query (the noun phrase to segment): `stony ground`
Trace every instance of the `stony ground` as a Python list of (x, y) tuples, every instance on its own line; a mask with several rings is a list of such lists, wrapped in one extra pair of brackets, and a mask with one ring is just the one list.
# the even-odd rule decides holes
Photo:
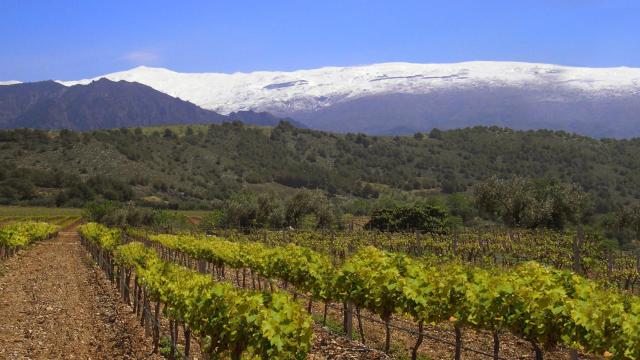
[(151, 354), (150, 340), (145, 339), (130, 310), (119, 301), (116, 293), (100, 271), (93, 266), (85, 250), (81, 247), (77, 232), (60, 232), (56, 239), (38, 243), (0, 264), (0, 359), (152, 359), (158, 357)]

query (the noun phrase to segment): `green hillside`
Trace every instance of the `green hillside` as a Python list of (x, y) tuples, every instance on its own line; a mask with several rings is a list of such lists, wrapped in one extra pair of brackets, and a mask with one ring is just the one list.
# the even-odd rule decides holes
[(404, 137), (375, 137), (362, 134), (338, 134), (295, 128), (285, 122), (274, 128), (243, 126), (240, 122), (218, 125), (177, 126), (86, 132), (50, 132), (30, 130), (0, 131), (0, 202), (7, 204), (26, 204), (78, 206), (84, 201), (103, 198), (151, 204), (170, 204), (184, 208), (206, 208), (240, 190), (271, 191), (285, 194), (296, 188), (317, 188), (340, 198), (372, 198), (386, 192), (397, 192), (413, 195), (462, 192), (494, 175), (505, 177), (516, 175), (532, 178), (549, 178), (579, 184), (595, 198), (597, 210), (602, 213), (640, 197), (640, 139), (626, 140), (594, 139), (562, 132), (542, 131), (515, 131), (507, 129), (479, 127), (449, 131), (440, 131)]

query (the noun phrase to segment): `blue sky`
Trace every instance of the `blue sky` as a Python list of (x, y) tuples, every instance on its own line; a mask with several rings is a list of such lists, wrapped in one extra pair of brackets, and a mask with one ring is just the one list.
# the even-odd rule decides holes
[(159, 66), (186, 72), (208, 71), (225, 72), (264, 70), (290, 70), (335, 65), (341, 66), (393, 61), (422, 62), (453, 62), (473, 60), (504, 60), (542, 62), (581, 66), (640, 66), (640, 0), (571, 0), (381, 1), (332, 0), (298, 1), (263, 0), (259, 1), (169, 1), (67, 0), (63, 1), (1, 0), (0, 23), (0, 80), (79, 79), (131, 68), (140, 65)]

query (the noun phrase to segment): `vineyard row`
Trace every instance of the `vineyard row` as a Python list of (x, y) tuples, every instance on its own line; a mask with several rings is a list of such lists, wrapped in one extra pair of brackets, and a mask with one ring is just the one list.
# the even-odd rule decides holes
[[(131, 303), (129, 285), (133, 275), (133, 307), (150, 308), (149, 302), (155, 303), (154, 321), (146, 320), (154, 325), (154, 349), (158, 349), (160, 307), (170, 320), (170, 328), (172, 348), (176, 348), (177, 328), (182, 324), (186, 339), (193, 334), (199, 338), (201, 347), (210, 358), (215, 354), (226, 354), (233, 359), (239, 359), (246, 352), (265, 359), (301, 359), (306, 357), (312, 336), (311, 319), (301, 307), (286, 294), (240, 290), (227, 283), (218, 283), (211, 277), (161, 259), (151, 250), (139, 243), (118, 245), (121, 241), (119, 231), (106, 228), (90, 223), (82, 226), (80, 230), (84, 242), (106, 270), (109, 278), (118, 278), (126, 300)], [(185, 356), (189, 356), (190, 341), (185, 341)], [(143, 324), (145, 316), (143, 310), (141, 316)]]
[[(334, 267), (328, 257), (307, 248), (293, 245), (270, 247), (257, 243), (241, 243), (214, 238), (198, 237), (187, 235), (150, 235), (148, 239), (166, 249), (176, 250), (198, 260), (213, 264), (223, 276), (225, 267), (242, 271), (246, 269), (270, 281), (268, 286), (273, 287), (272, 279), (280, 279), (316, 300), (344, 302), (347, 310), (351, 305), (376, 313), (386, 325), (387, 338), (385, 350), (389, 350), (392, 315), (411, 316), (418, 325), (420, 335), (423, 325), (448, 321), (456, 328), (456, 341), (460, 342), (462, 329), (468, 327), (493, 332), (497, 342), (501, 333), (507, 331), (531, 343), (537, 358), (542, 358), (544, 349), (563, 344), (586, 352), (619, 358), (634, 359), (640, 357), (640, 301), (635, 297), (604, 289), (594, 282), (570, 272), (556, 270), (533, 262), (522, 263), (509, 270), (489, 270), (462, 265), (458, 262), (432, 264), (400, 254), (387, 252), (371, 247), (364, 248), (347, 258), (339, 268)], [(422, 340), (419, 335), (414, 349), (418, 349)], [(460, 357), (457, 345), (456, 358)]]

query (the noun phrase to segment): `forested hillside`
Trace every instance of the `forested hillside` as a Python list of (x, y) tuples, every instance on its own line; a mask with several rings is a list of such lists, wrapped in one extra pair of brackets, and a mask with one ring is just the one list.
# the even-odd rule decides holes
[(425, 194), (462, 192), (494, 175), (505, 178), (515, 175), (531, 178), (544, 178), (578, 184), (595, 199), (596, 211), (604, 212), (640, 197), (640, 139), (626, 140), (594, 139), (561, 132), (541, 131), (515, 131), (507, 129), (479, 127), (449, 131), (435, 131), (404, 137), (375, 137), (362, 134), (337, 134), (296, 128), (285, 122), (275, 127), (249, 127), (236, 122), (219, 125), (201, 125), (101, 131), (82, 133), (70, 131), (50, 132), (31, 130), (10, 130), (0, 132), (0, 197), (3, 203), (27, 203), (75, 205), (98, 198), (188, 207), (208, 207), (240, 190), (287, 192), (294, 188), (318, 188), (333, 196), (371, 198), (390, 192), (400, 192), (417, 196)]

